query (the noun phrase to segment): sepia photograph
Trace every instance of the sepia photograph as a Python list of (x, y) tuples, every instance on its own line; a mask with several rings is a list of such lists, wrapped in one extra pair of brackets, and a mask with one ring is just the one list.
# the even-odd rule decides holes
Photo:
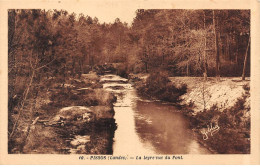
[(250, 10), (238, 9), (136, 9), (130, 17), (122, 20), (119, 16), (111, 20), (105, 20), (101, 17), (89, 15), (87, 11), (74, 11), (63, 9), (46, 9), (8, 9), (8, 154), (58, 154), (115, 155), (115, 159), (127, 159), (126, 153), (130, 156), (142, 155), (221, 154), (250, 154), (251, 134), (250, 89), (250, 49), (251, 45), (250, 24)]

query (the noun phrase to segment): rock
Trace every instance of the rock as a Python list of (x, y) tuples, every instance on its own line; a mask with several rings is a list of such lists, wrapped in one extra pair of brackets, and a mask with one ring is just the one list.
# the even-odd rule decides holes
[(111, 82), (114, 83), (112, 82), (120, 83), (118, 82), (127, 83), (128, 81), (128, 79), (120, 77), (121, 76), (115, 75), (104, 75), (100, 80), (100, 82), (107, 83), (107, 82)]
[(126, 89), (122, 86), (110, 86), (106, 88), (111, 88), (113, 90), (121, 90)]
[(78, 91), (85, 90), (83, 91), (88, 90), (92, 90), (94, 89), (87, 87), (89, 88), (83, 88), (77, 89)]
[(86, 153), (87, 152), (86, 149), (86, 145), (79, 145), (77, 148), (78, 153)]
[(80, 145), (75, 149), (73, 148), (69, 150), (70, 154), (86, 154), (87, 153), (86, 149), (86, 145)]
[(52, 122), (65, 122), (65, 124), (67, 123), (74, 124), (78, 125), (78, 124), (94, 122), (99, 119), (109, 119), (113, 118), (114, 114), (114, 110), (112, 106), (102, 105), (98, 106), (93, 106), (88, 108), (84, 106), (73, 106), (62, 108), (54, 118)]
[(90, 110), (92, 109), (82, 106), (72, 106), (68, 107), (62, 108), (54, 118), (54, 121), (59, 121), (74, 122), (90, 122), (95, 120), (95, 117), (93, 111)]
[(69, 153), (72, 154), (77, 154), (78, 150), (76, 149), (69, 149)]
[(69, 143), (74, 147), (81, 145), (84, 145), (89, 142), (90, 142), (90, 137), (91, 136), (87, 135), (82, 136), (78, 135), (74, 137), (76, 138), (74, 139)]

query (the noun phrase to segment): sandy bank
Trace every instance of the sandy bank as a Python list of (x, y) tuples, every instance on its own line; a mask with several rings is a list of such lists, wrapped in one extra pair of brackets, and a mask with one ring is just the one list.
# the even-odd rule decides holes
[[(248, 77), (245, 81), (242, 81), (240, 77), (222, 77), (219, 81), (213, 77), (208, 78), (205, 83), (202, 77), (170, 77), (170, 80), (177, 84), (181, 84), (183, 83), (187, 84), (188, 88), (187, 93), (182, 96), (182, 104), (188, 105), (192, 103), (194, 108), (193, 109), (195, 114), (198, 112), (203, 110), (205, 104), (205, 109), (209, 109), (214, 105), (216, 105), (220, 111), (223, 111), (224, 109), (232, 107), (236, 103), (237, 99), (242, 97), (245, 92), (244, 85), (248, 85), (249, 87), (250, 81)], [(250, 108), (250, 97), (247, 96), (245, 106)]]

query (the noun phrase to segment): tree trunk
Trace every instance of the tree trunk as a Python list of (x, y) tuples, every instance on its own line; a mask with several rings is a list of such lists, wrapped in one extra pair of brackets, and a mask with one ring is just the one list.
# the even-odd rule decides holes
[(33, 82), (33, 80), (35, 76), (35, 70), (33, 70), (32, 73), (29, 84), (28, 85), (24, 93), (24, 95), (21, 105), (19, 109), (18, 115), (15, 121), (13, 126), (12, 131), (9, 136), (9, 141), (10, 141), (14, 134), (16, 130), (18, 122), (20, 118), (21, 114), (22, 114), (24, 109), (23, 109), (29, 93)]
[(148, 65), (146, 61), (145, 64), (145, 72), (148, 73)]
[(73, 78), (74, 77), (75, 77), (76, 72), (75, 69), (76, 68), (75, 63), (76, 61), (74, 55), (72, 59), (73, 60), (72, 65), (72, 69), (71, 70)]
[(232, 62), (232, 59), (230, 51), (230, 38), (228, 33), (226, 37), (226, 44), (227, 44), (226, 48), (227, 46), (226, 50), (226, 54), (229, 59), (230, 63)]
[(80, 69), (78, 73), (79, 77), (80, 77), (83, 72), (83, 59), (82, 58), (78, 60), (80, 61), (78, 62), (79, 66)]
[(145, 72), (148, 73), (148, 54), (150, 54), (146, 51), (149, 51), (149, 47), (148, 49), (144, 48), (143, 54), (145, 67)]
[(240, 36), (236, 35), (236, 54), (235, 61), (236, 65), (238, 65), (238, 61), (239, 49), (239, 37)]
[(242, 80), (245, 80), (245, 72), (247, 61), (247, 57), (248, 53), (247, 55), (250, 44), (250, 35), (249, 37), (248, 43), (247, 47), (244, 60), (243, 71), (242, 76)]
[(12, 50), (15, 50), (13, 49), (17, 47), (13, 47), (14, 37), (15, 37), (16, 25), (16, 21), (15, 17), (16, 15), (16, 11), (14, 10), (10, 10), (12, 11), (8, 12), (8, 54), (9, 56), (12, 52)]
[[(206, 61), (206, 57), (207, 43), (207, 33), (205, 33), (204, 40), (204, 49), (203, 60), (204, 74), (203, 72), (204, 78), (207, 78), (207, 70)], [(206, 18), (205, 14), (205, 10), (204, 13), (204, 22), (203, 20), (204, 24), (204, 29), (206, 32), (206, 21), (205, 16)]]
[(188, 77), (189, 75), (189, 60), (187, 63), (187, 72), (186, 73)]
[(215, 37), (215, 46), (216, 62), (216, 76), (219, 80), (220, 76), (220, 66), (219, 51), (219, 47), (218, 42), (219, 34), (216, 22), (217, 20), (214, 9), (213, 12), (213, 26)]

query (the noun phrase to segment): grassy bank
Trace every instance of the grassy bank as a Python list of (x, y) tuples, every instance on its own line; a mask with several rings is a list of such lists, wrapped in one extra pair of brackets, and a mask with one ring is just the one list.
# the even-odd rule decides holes
[[(49, 153), (66, 154), (73, 153), (96, 154), (112, 154), (112, 145), (114, 134), (116, 127), (114, 116), (113, 104), (116, 100), (115, 96), (102, 89), (102, 85), (99, 84), (99, 77), (94, 73), (90, 74), (84, 74), (78, 79), (71, 78), (62, 83), (53, 84), (46, 90), (42, 90), (35, 99), (28, 99), (28, 103), (26, 105), (18, 124), (17, 129), (13, 137), (9, 142), (9, 153)], [(18, 114), (12, 114), (10, 120), (14, 121)]]

